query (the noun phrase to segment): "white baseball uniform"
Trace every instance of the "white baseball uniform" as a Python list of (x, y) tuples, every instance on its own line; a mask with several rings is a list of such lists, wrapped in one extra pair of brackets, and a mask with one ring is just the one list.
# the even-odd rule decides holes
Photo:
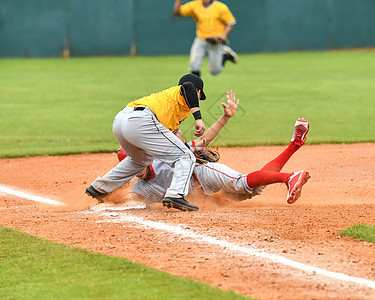
[[(230, 194), (242, 195), (248, 199), (260, 194), (262, 192), (262, 188), (258, 187), (254, 189), (248, 186), (246, 180), (246, 176), (236, 171), (221, 163), (212, 163), (208, 163), (195, 166), (193, 174), (190, 179), (188, 187), (190, 192), (192, 189), (201, 188), (206, 195), (211, 195), (221, 190), (222, 190)], [(171, 181), (173, 173), (173, 169), (156, 158), (152, 164), (151, 172), (153, 173), (150, 179), (138, 179), (131, 189), (131, 193), (135, 193), (141, 195), (149, 202), (157, 202), (162, 200), (167, 189)]]

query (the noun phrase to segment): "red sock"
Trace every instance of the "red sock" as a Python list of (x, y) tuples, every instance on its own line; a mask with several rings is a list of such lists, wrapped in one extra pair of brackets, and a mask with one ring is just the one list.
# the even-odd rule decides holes
[(258, 186), (262, 186), (271, 184), (276, 183), (282, 183), (287, 181), (288, 179), (293, 173), (284, 173), (268, 171), (260, 170), (261, 171), (256, 171), (248, 174), (247, 177), (247, 183), (250, 188), (254, 188)]
[(290, 143), (288, 147), (278, 156), (274, 159), (265, 165), (261, 170), (266, 171), (280, 172), (281, 170), (290, 158), (300, 147), (296, 146), (294, 143)]

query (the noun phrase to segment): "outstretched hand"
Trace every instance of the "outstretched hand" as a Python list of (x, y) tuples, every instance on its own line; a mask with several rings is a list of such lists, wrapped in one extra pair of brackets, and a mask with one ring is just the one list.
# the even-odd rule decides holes
[(239, 103), (239, 99), (236, 100), (235, 94), (231, 89), (230, 92), (227, 92), (227, 102), (226, 104), (222, 102), (221, 103), (223, 107), (224, 113), (224, 115), (230, 118), (234, 115), (237, 109)]

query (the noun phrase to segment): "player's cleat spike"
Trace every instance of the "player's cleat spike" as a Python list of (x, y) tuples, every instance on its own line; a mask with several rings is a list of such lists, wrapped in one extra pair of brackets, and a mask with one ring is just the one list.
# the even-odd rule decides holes
[(300, 147), (300, 146), (304, 145), (304, 144), (306, 140), (307, 134), (309, 130), (309, 122), (307, 121), (302, 118), (299, 119), (298, 118), (295, 124), (295, 128), (294, 133), (291, 140), (295, 145)]
[(163, 200), (163, 206), (167, 206), (169, 208), (174, 208), (178, 209), (182, 211), (198, 211), (199, 209), (200, 208), (188, 202), (188, 201), (183, 198), (177, 198), (169, 197), (165, 197)]
[(290, 177), (286, 183), (288, 190), (287, 199), (287, 203), (291, 204), (297, 201), (301, 194), (301, 192), (303, 185), (307, 182), (310, 177), (309, 173), (307, 171), (301, 170), (303, 171), (294, 172), (292, 176)]

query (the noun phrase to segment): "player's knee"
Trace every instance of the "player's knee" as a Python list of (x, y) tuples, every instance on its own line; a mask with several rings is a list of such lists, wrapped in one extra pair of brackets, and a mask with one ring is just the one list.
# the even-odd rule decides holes
[(213, 75), (217, 75), (221, 73), (223, 69), (222, 67), (219, 67), (215, 65), (212, 65), (210, 68), (210, 73)]

